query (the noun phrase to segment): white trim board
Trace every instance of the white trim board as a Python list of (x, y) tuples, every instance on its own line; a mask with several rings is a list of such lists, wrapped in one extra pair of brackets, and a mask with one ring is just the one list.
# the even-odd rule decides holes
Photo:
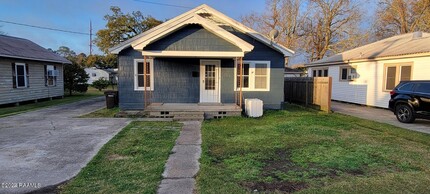
[(188, 24), (199, 24), (209, 31), (223, 38), (241, 48), (243, 52), (249, 52), (253, 49), (252, 45), (232, 34), (226, 30), (220, 27), (214, 22), (197, 15), (200, 13), (209, 13), (222, 20), (233, 27), (254, 38), (272, 48), (284, 54), (285, 58), (293, 55), (295, 52), (287, 48), (272, 41), (265, 36), (251, 29), (227, 16), (205, 4), (203, 4), (160, 25), (145, 32), (108, 50), (113, 54), (117, 54), (124, 49), (131, 46), (137, 50), (142, 50), (146, 45), (163, 37), (179, 29)]
[(221, 57), (225, 58), (236, 57), (243, 57), (245, 53), (241, 52), (228, 52), (208, 51), (142, 51), (142, 55), (144, 56), (161, 57), (168, 57), (166, 56), (173, 57)]

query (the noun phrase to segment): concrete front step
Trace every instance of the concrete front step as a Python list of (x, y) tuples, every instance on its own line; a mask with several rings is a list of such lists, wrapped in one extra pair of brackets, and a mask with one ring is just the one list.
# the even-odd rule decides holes
[(148, 111), (148, 116), (152, 118), (173, 118), (173, 120), (178, 121), (189, 121), (196, 120), (201, 121), (205, 119), (215, 119), (227, 117), (232, 116), (241, 116), (241, 111), (204, 111), (206, 112), (198, 111)]

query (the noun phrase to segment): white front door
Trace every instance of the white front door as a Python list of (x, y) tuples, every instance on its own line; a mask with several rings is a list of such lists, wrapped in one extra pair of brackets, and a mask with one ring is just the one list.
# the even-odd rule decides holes
[(220, 65), (220, 60), (201, 60), (200, 63), (200, 102), (203, 103), (219, 103), (220, 101), (220, 70), (221, 72)]

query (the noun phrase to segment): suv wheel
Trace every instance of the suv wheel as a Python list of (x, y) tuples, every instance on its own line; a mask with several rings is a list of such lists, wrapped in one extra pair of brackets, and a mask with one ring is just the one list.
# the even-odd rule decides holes
[(395, 111), (396, 109), (396, 116), (399, 121), (403, 123), (411, 123), (415, 120), (415, 116), (414, 115), (411, 107), (405, 104), (399, 104), (398, 106), (397, 104)]

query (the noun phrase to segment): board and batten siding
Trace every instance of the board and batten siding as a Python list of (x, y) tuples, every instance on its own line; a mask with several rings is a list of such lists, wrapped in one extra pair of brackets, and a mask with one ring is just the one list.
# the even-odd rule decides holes
[[(411, 80), (430, 80), (430, 57), (417, 57), (413, 58), (408, 58), (388, 60), (383, 60), (367, 62), (351, 63), (350, 65), (356, 67), (358, 78), (353, 81), (339, 81), (340, 71), (340, 67), (345, 65), (336, 65), (328, 66), (329, 70), (328, 75), (332, 77), (333, 82), (332, 99), (335, 100), (359, 104), (384, 108), (388, 108), (388, 104), (390, 97), (389, 91), (384, 91), (385, 80), (384, 79), (384, 64), (393, 64), (412, 63), (412, 75)], [(310, 67), (308, 71), (308, 76), (312, 76), (312, 69), (315, 67)]]
[(201, 26), (196, 24), (190, 24), (175, 32), (155, 42), (150, 44), (144, 48), (144, 50), (153, 51), (151, 50), (164, 51), (221, 51), (225, 52), (227, 51), (236, 52), (240, 52), (241, 49), (218, 36), (212, 33), (205, 29)]
[[(19, 102), (40, 99), (46, 98), (64, 96), (63, 70), (63, 65), (46, 62), (42, 62), (36, 61), (12, 59), (0, 58), (0, 104), (6, 104)], [(24, 63), (28, 64), (29, 83), (29, 87), (25, 88), (13, 88), (12, 63)], [(55, 65), (59, 73), (56, 86), (45, 86), (45, 78), (44, 65)]]

